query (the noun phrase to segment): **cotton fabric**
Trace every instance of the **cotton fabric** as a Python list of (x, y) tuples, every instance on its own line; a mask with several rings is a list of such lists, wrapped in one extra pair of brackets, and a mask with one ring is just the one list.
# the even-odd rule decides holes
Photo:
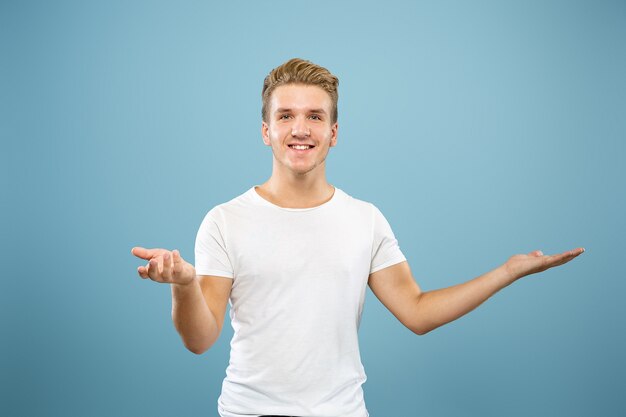
[(354, 198), (337, 188), (329, 201), (317, 207), (301, 209), (282, 208), (262, 198), (253, 187), (242, 195), (209, 211), (203, 220), (197, 234), (195, 249), (195, 265), (197, 274), (232, 278), (233, 284), (230, 299), (230, 319), (234, 330), (229, 363), (218, 403), (218, 411), (222, 417), (237, 417), (266, 415), (288, 415), (326, 417), (368, 417), (361, 387), (366, 377), (360, 358), (357, 333), (360, 322), (368, 277), (372, 273), (405, 260), (387, 220), (374, 205)]

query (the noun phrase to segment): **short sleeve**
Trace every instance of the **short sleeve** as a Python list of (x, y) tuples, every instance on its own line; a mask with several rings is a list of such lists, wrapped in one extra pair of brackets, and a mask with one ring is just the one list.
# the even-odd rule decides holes
[(370, 274), (401, 262), (405, 261), (406, 259), (399, 247), (398, 243), (388, 222), (379, 209), (372, 205), (373, 209), (373, 233), (372, 242), (373, 240)]
[(211, 211), (205, 217), (199, 228), (196, 238), (195, 245), (195, 267), (197, 275), (208, 275), (232, 278), (234, 277), (232, 265), (229, 259), (223, 234)]

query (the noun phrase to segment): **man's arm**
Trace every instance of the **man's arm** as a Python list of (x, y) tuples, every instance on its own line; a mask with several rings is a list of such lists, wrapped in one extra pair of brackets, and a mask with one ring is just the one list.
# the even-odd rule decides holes
[(524, 276), (544, 271), (548, 269), (568, 262), (584, 252), (583, 247), (557, 255), (547, 256), (540, 251), (535, 251), (525, 255), (514, 255), (503, 265), (470, 281), (447, 288), (423, 292), (413, 278), (407, 262), (402, 262), (371, 274), (368, 283), (374, 294), (404, 325), (415, 333), (421, 335), (463, 316), (477, 307), (498, 291)]
[(222, 330), (227, 305), (233, 280), (228, 278), (212, 276), (197, 276), (193, 282), (187, 285), (172, 284), (172, 320), (186, 348), (195, 354), (202, 354), (212, 346), (218, 338)]
[(222, 328), (227, 304), (232, 286), (232, 279), (212, 276), (197, 276), (194, 267), (183, 259), (177, 250), (171, 252), (163, 249), (155, 249), (133, 248), (132, 253), (136, 256), (149, 261), (147, 265), (138, 267), (138, 273), (144, 280), (148, 278), (157, 282), (171, 284), (172, 296), (172, 320), (186, 347), (194, 353), (201, 354), (210, 348), (218, 338)]

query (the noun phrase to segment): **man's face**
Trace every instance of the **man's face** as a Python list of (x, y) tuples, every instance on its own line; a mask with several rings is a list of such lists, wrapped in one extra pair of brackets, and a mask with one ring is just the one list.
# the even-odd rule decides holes
[(275, 168), (287, 170), (295, 175), (304, 175), (321, 166), (323, 172), (324, 162), (330, 147), (336, 146), (338, 123), (331, 123), (331, 113), (332, 103), (329, 94), (321, 88), (313, 85), (290, 84), (277, 87), (271, 94), (268, 118), (262, 125), (262, 134), (264, 143), (273, 149)]

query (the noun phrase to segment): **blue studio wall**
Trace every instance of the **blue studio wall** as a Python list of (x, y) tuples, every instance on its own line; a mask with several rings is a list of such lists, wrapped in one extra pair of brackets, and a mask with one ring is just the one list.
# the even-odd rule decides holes
[(269, 177), (272, 155), (260, 138), (260, 89), (266, 72), (293, 56), (323, 64), (340, 77), (339, 145), (330, 152), (327, 171), (330, 182), (356, 197), (375, 203), (386, 215), (421, 287), (426, 290), (457, 284), (496, 267), (512, 255), (538, 249), (550, 254), (583, 245), (588, 251), (572, 263), (511, 285), (468, 316), (420, 338), (409, 332), (368, 292), (360, 333), (362, 358), (369, 378), (363, 388), (371, 416), (557, 416), (624, 415), (626, 284), (622, 265), (625, 257), (626, 3), (622, 1), (327, 1), (307, 2), (115, 1), (4, 1), (0, 4), (1, 274), (0, 416), (217, 416), (216, 404), (228, 359), (230, 325), (213, 348), (199, 357), (185, 350), (170, 320), (170, 288), (138, 278), (135, 271), (140, 262), (129, 254), (132, 246), (177, 248), (192, 261), (195, 233), (206, 211)]

